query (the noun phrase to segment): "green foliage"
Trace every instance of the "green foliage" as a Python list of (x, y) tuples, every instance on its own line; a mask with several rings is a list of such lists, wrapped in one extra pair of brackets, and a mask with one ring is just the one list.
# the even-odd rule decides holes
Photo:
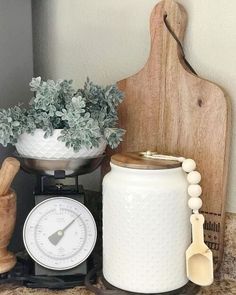
[(0, 109), (0, 143), (5, 146), (8, 144), (15, 144), (19, 136), (25, 132), (33, 134), (36, 129), (43, 129), (45, 132), (45, 138), (52, 135), (54, 129), (62, 129), (61, 135), (57, 139), (64, 142), (67, 147), (72, 147), (76, 152), (82, 147), (92, 148), (97, 147), (101, 138), (105, 139), (111, 148), (116, 148), (122, 140), (125, 130), (116, 127), (118, 121), (117, 110), (118, 105), (122, 102), (123, 96), (122, 92), (114, 85), (103, 87), (94, 84), (87, 79), (82, 89), (75, 90), (72, 86), (72, 80), (42, 81), (40, 77), (31, 79), (30, 88), (35, 94), (31, 100), (27, 109), (20, 106), (15, 106), (8, 109)]
[(16, 106), (11, 108), (5, 109), (0, 109), (0, 143), (5, 146), (9, 143), (14, 144), (18, 141), (17, 140), (18, 136), (24, 132), (24, 127), (22, 127), (22, 121), (24, 126), (25, 118), (25, 116), (26, 110), (22, 108), (22, 109), (18, 106)]

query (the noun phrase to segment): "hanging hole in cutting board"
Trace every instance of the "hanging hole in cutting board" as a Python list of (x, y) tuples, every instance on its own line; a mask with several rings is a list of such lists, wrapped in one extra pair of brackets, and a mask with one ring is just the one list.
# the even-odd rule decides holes
[(196, 72), (187, 60), (185, 56), (184, 50), (182, 45), (180, 41), (175, 33), (172, 29), (167, 19), (168, 16), (169, 15), (165, 12), (163, 16), (163, 20), (166, 27), (169, 32), (177, 43), (177, 45), (178, 45), (181, 52), (182, 57), (185, 63), (192, 73), (198, 76), (198, 74)]

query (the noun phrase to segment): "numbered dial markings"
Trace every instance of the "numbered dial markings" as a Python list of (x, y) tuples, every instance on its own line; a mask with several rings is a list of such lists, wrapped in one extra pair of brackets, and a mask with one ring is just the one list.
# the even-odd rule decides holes
[(73, 268), (85, 261), (92, 251), (95, 245), (97, 236), (96, 224), (93, 217), (88, 209), (84, 205), (77, 201), (66, 197), (56, 197), (45, 200), (32, 209), (27, 218), (24, 225), (23, 236), (25, 247), (31, 257), (39, 264), (49, 269), (58, 270), (64, 270)]

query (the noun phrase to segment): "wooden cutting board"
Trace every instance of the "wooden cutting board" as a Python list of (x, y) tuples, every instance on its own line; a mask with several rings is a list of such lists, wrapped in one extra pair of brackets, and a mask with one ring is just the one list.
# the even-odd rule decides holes
[(202, 173), (203, 203), (202, 212), (205, 217), (205, 241), (213, 251), (215, 268), (219, 266), (222, 259), (223, 247), (225, 204), (229, 157), (230, 122), (231, 118), (229, 102), (223, 90), (217, 85), (192, 73), (188, 67), (177, 43), (168, 30), (164, 22), (164, 16), (175, 35), (182, 43), (184, 36), (187, 20), (187, 14), (182, 6), (171, 0), (167, 0), (159, 3), (154, 9), (151, 16), (151, 46), (150, 55), (146, 64), (137, 74), (118, 82), (118, 86), (125, 94), (125, 98), (119, 110), (119, 126), (127, 130), (123, 143), (119, 146), (119, 152), (143, 151), (150, 150), (165, 154), (177, 154), (194, 159), (197, 163), (197, 169)]

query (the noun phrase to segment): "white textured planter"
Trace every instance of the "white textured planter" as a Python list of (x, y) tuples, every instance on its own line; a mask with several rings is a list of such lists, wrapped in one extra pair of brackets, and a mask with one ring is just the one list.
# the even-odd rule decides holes
[(187, 204), (188, 201), (186, 176), (181, 167), (168, 169), (156, 170), (146, 170), (125, 168), (117, 165), (111, 164), (111, 172), (106, 175), (103, 181), (103, 273), (106, 280), (111, 284), (121, 289), (137, 293), (158, 293), (167, 292), (178, 289), (185, 285), (188, 281), (186, 274), (185, 259), (185, 252), (191, 241), (190, 216), (191, 212)]
[(33, 135), (26, 133), (22, 134), (18, 139), (16, 146), (17, 152), (22, 156), (30, 158), (41, 159), (63, 159), (76, 158), (91, 157), (95, 157), (102, 154), (105, 150), (106, 146), (106, 140), (101, 140), (99, 147), (90, 149), (85, 148), (81, 148), (78, 152), (75, 152), (72, 147), (68, 149), (65, 145), (65, 143), (57, 140), (58, 136), (60, 136), (61, 129), (55, 129), (53, 135), (45, 139), (44, 136), (44, 131), (38, 128)]

